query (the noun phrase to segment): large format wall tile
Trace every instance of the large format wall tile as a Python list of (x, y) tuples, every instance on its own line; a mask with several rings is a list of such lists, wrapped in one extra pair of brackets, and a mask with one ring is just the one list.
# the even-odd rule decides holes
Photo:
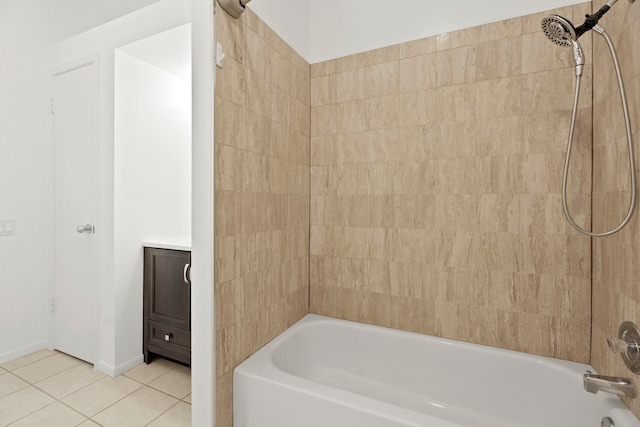
[[(573, 89), (572, 51), (553, 46), (539, 30), (543, 13), (466, 29), (311, 66), (311, 215), (310, 312), (584, 362), (590, 361), (590, 239), (577, 236), (562, 217), (560, 187)], [(591, 163), (591, 42), (588, 34), (583, 41), (588, 55), (577, 134), (579, 140), (573, 158), (569, 205), (580, 223), (590, 223)], [(590, 11), (590, 2), (554, 11), (573, 19)]]
[[(217, 40), (221, 42), (227, 55), (223, 68), (217, 70), (215, 103), (215, 284), (216, 342), (216, 426), (232, 427), (232, 370), (241, 362), (308, 312), (309, 245), (309, 158), (311, 123), (310, 67), (249, 9), (237, 21), (220, 10), (216, 14)], [(325, 86), (315, 90), (315, 97), (326, 94)], [(316, 102), (335, 103), (335, 97)], [(325, 120), (335, 122), (335, 115)]]

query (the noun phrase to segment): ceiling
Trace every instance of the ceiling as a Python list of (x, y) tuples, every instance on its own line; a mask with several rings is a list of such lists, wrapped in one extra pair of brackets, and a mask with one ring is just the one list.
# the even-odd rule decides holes
[(13, 0), (0, 0), (0, 55), (8, 55), (19, 54), (27, 50), (31, 50), (49, 46), (80, 33), (96, 27), (159, 1), (159, 0)]

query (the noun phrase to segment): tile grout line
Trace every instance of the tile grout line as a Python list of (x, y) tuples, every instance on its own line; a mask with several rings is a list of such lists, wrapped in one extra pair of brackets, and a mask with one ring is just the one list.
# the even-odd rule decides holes
[(20, 418), (15, 420), (6, 426), (10, 427), (16, 423), (42, 410), (58, 403), (70, 409), (84, 418), (77, 426), (89, 420), (94, 421), (90, 418), (71, 407), (66, 404), (60, 400), (54, 398), (54, 401), (28, 414), (27, 414)]
[[(46, 391), (40, 388), (35, 384), (31, 384), (31, 386), (49, 396), (56, 401), (38, 410), (41, 410), (58, 402), (59, 403), (85, 418), (80, 425), (88, 420), (94, 421), (90, 417), (82, 413), (78, 410), (69, 405), (61, 399), (63, 399), (98, 382), (104, 378), (100, 378), (95, 381), (80, 388), (59, 398), (52, 395)], [(76, 365), (66, 370), (73, 369)], [(31, 415), (38, 411), (34, 411)], [(55, 376), (55, 375), (49, 377), (48, 378)], [(65, 371), (59, 373), (67, 372)]]
[[(58, 355), (56, 354), (52, 354), (50, 355), (33, 361), (17, 367), (12, 369), (7, 368), (4, 366), (11, 363), (11, 361), (4, 364), (0, 366), (3, 369), (7, 372), (12, 373), (17, 370), (45, 360), (52, 357)], [(23, 356), (23, 357), (27, 357), (28, 355), (27, 356)], [(61, 354), (63, 353), (59, 353), (57, 354)]]
[[(16, 375), (11, 372), (6, 371), (6, 374), (10, 375), (25, 383), (26, 383), (26, 385), (17, 389), (10, 393), (4, 396), (0, 397), (0, 401), (1, 400), (15, 393), (25, 389), (32, 385), (27, 381)], [(5, 374), (0, 374), (0, 375), (4, 375)]]
[(0, 400), (13, 394), (31, 387), (40, 392), (53, 399), (54, 401), (38, 409), (26, 414), (22, 417), (11, 422), (9, 426), (42, 410), (57, 403), (59, 403), (67, 407), (85, 418), (84, 422), (90, 419), (90, 418), (71, 407), (67, 405), (59, 399), (37, 386), (37, 383), (53, 377), (76, 367), (78, 364), (72, 366), (57, 373), (41, 379), (36, 382), (32, 382), (25, 378), (15, 373), (16, 370), (20, 369), (45, 360), (63, 353), (57, 351), (57, 353), (34, 361), (32, 362), (18, 367), (13, 370), (7, 370), (3, 367), (7, 373), (25, 382), (27, 385), (1, 398)]
[[(126, 377), (142, 385), (140, 387), (118, 400), (114, 402), (97, 413), (87, 419), (99, 424), (94, 418), (95, 417), (113, 406), (129, 397), (133, 394), (145, 388), (145, 387), (159, 392), (167, 396), (177, 400), (177, 401), (166, 410), (150, 421), (144, 426), (148, 425), (163, 415), (168, 411), (179, 403), (184, 401), (161, 390), (155, 388), (129, 377)], [(190, 405), (192, 405), (187, 402), (183, 402)]]
[(164, 411), (154, 418), (148, 422), (145, 426), (149, 426), (151, 424), (156, 420), (161, 417), (168, 412), (173, 408), (183, 401), (181, 400), (179, 400), (176, 402)]
[[(141, 385), (140, 387), (118, 400), (114, 402), (97, 413), (87, 419), (99, 424), (94, 418), (95, 417), (133, 394), (146, 387), (159, 392), (165, 395), (177, 400), (177, 402), (169, 408), (160, 414), (152, 420), (146, 425), (154, 421), (183, 400), (169, 394), (163, 391), (151, 386), (150, 383), (165, 375), (171, 371), (175, 369), (170, 367), (168, 371), (150, 381), (148, 384), (126, 375), (126, 373), (121, 374), (131, 380)], [(184, 402), (190, 405), (190, 403)]]
[[(66, 355), (65, 353), (57, 352), (58, 353), (35, 361), (31, 363), (19, 367), (10, 372), (17, 377), (31, 385), (35, 387), (37, 383), (51, 378), (55, 376), (63, 373), (78, 366), (82, 363), (88, 363), (76, 358), (72, 356)], [(58, 356), (59, 355), (63, 355), (67, 357), (78, 361), (79, 362), (67, 368), (46, 377), (40, 378), (37, 382), (32, 382), (26, 378), (23, 377), (15, 373), (15, 371), (34, 364), (43, 361), (52, 357)]]

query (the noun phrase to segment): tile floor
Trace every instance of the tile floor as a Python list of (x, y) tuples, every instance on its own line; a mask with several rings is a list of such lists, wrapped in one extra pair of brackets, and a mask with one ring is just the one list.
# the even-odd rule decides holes
[(191, 427), (191, 377), (189, 368), (165, 359), (156, 358), (148, 365), (142, 364), (115, 378), (110, 377), (94, 370), (92, 365), (56, 351), (43, 350), (0, 365), (0, 427), (67, 427), (76, 426), (89, 427), (93, 426), (116, 427)]

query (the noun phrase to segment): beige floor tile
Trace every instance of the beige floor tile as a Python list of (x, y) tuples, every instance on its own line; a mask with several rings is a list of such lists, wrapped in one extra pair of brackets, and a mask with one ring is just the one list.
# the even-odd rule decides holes
[(54, 402), (54, 399), (32, 386), (25, 388), (0, 399), (0, 426), (5, 426), (26, 416), (33, 413)]
[(191, 405), (184, 402), (180, 402), (172, 407), (166, 412), (149, 424), (147, 425), (150, 427), (191, 427)]
[(87, 420), (78, 426), (79, 427), (100, 427), (100, 425), (96, 423), (91, 420)]
[(57, 351), (44, 350), (4, 364), (0, 368), (0, 426), (23, 427), (112, 427), (154, 426), (191, 427), (191, 373), (190, 368), (163, 358), (155, 358), (150, 365), (141, 365), (116, 378), (108, 377), (94, 369), (91, 365)]
[(183, 365), (179, 364), (176, 364), (174, 368), (174, 370), (182, 372), (188, 375), (192, 374), (191, 373), (191, 368), (188, 366)]
[(0, 366), (6, 370), (11, 371), (38, 361), (58, 354), (58, 352), (51, 350), (43, 350), (21, 357), (5, 363)]
[(50, 377), (73, 367), (83, 362), (77, 359), (62, 353), (58, 353), (54, 355), (37, 361), (25, 366), (16, 369), (12, 371), (15, 375), (33, 384), (46, 378)]
[(156, 358), (149, 365), (143, 363), (135, 367), (124, 373), (125, 376), (129, 377), (145, 384), (148, 384), (173, 369), (180, 365), (163, 358)]
[(12, 424), (11, 427), (40, 427), (44, 426), (51, 427), (73, 427), (87, 419), (80, 414), (59, 402), (56, 402), (27, 416)]
[(185, 398), (191, 391), (191, 380), (190, 369), (185, 367), (181, 367), (172, 370), (161, 376), (148, 385), (173, 396), (179, 399)]
[(178, 401), (174, 398), (154, 389), (147, 387), (143, 387), (125, 398), (96, 415), (91, 419), (106, 427), (143, 427), (166, 411)]
[(77, 391), (105, 377), (105, 375), (94, 369), (92, 365), (83, 362), (78, 365), (71, 368), (58, 374), (36, 383), (36, 386), (57, 399), (61, 399), (76, 391)]
[(61, 401), (86, 416), (91, 417), (143, 386), (136, 381), (121, 375), (115, 378), (106, 377), (84, 388), (73, 393)]
[(6, 373), (0, 374), (0, 398), (1, 398), (19, 390), (28, 386), (29, 384), (23, 380), (10, 373), (4, 372)]

